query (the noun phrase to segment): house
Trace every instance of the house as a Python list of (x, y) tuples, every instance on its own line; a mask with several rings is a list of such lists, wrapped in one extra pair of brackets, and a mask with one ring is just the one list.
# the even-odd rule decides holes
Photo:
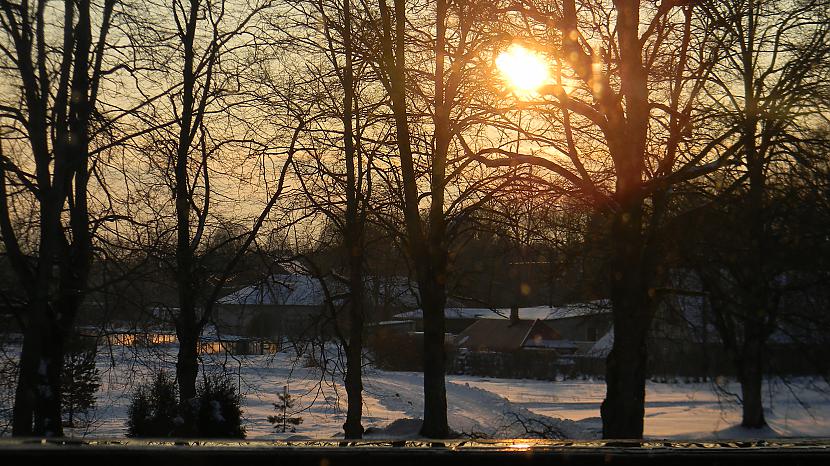
[(473, 351), (483, 351), (507, 353), (528, 349), (549, 350), (556, 351), (557, 349), (571, 352), (577, 348), (573, 343), (563, 339), (558, 332), (540, 320), (521, 320), (516, 317), (512, 319), (480, 319), (471, 325), (455, 338), (455, 342), (458, 347)]
[(537, 318), (543, 321), (558, 332), (564, 340), (572, 341), (576, 346), (578, 354), (583, 354), (593, 347), (597, 341), (611, 329), (612, 319), (610, 300), (604, 299), (580, 303), (574, 303), (561, 306), (539, 306), (531, 308), (520, 309), (520, 317), (527, 318)]
[[(347, 324), (344, 313), (340, 313), (348, 295), (348, 288), (344, 278), (331, 274), (319, 279), (301, 264), (291, 263), (259, 282), (239, 289), (218, 300), (214, 312), (213, 319), (220, 333), (275, 339), (282, 337), (324, 336), (333, 334), (333, 324), (338, 323), (342, 330)], [(416, 289), (406, 277), (392, 276), (388, 277), (366, 276), (364, 280), (366, 322), (372, 322), (406, 309), (411, 309), (417, 305)]]
[[(601, 337), (607, 333), (611, 326), (611, 315), (610, 300), (597, 300), (589, 302), (569, 304), (561, 306), (539, 306), (518, 308), (518, 315), (521, 320), (540, 320), (558, 332), (562, 339), (573, 341), (581, 352), (585, 352)], [(510, 308), (479, 308), (447, 307), (444, 312), (446, 332), (459, 335), (472, 325), (482, 320), (508, 320), (511, 312)], [(423, 331), (423, 312), (420, 308), (395, 315), (396, 320), (411, 320), (419, 331)]]
[[(444, 312), (446, 333), (453, 335), (457, 354), (451, 361), (452, 372), (503, 377), (522, 377), (549, 378), (561, 373), (573, 371), (575, 366), (603, 367), (605, 355), (593, 356), (587, 355), (611, 329), (612, 321), (610, 300), (605, 299), (581, 303), (576, 303), (559, 306), (539, 306), (515, 308), (484, 308), (446, 307)], [(420, 308), (394, 315), (396, 321), (410, 321), (417, 332), (423, 330), (423, 312)]]
[[(689, 376), (734, 374), (734, 355), (726, 350), (717, 325), (719, 321), (741, 342), (743, 311), (740, 306), (744, 290), (725, 291), (727, 296), (718, 315), (713, 308), (710, 295), (700, 275), (695, 270), (678, 268), (671, 270), (660, 306), (652, 326), (649, 342), (649, 366), (652, 373)], [(782, 374), (804, 374), (827, 373), (828, 367), (827, 348), (829, 343), (826, 330), (830, 325), (826, 312), (830, 304), (830, 294), (827, 286), (828, 276), (820, 272), (788, 271), (776, 275), (770, 285), (776, 307), (764, 344), (764, 364), (770, 372)], [(728, 279), (725, 286), (740, 286)]]
[(513, 308), (508, 319), (479, 319), (462, 332), (455, 338), (456, 354), (453, 363), (453, 372), (498, 377), (526, 377), (547, 379), (553, 378), (563, 370), (563, 366), (570, 366), (573, 361), (569, 358), (577, 349), (577, 345), (571, 341), (563, 339), (559, 333), (540, 319), (526, 320), (519, 319), (518, 308)]
[(244, 287), (218, 300), (214, 312), (213, 320), (219, 332), (226, 334), (254, 336), (268, 338), (290, 335), (295, 336), (317, 331), (321, 324), (328, 293), (332, 293), (321, 280), (304, 273), (286, 270), (268, 277), (258, 283)]

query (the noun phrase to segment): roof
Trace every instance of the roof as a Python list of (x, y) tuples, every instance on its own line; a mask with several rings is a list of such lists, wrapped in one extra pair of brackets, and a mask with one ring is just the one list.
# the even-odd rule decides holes
[[(332, 298), (338, 303), (346, 291), (348, 285), (336, 277), (328, 276), (321, 279), (312, 276), (298, 265), (293, 263), (281, 266), (282, 270), (255, 284), (242, 288), (219, 299), (218, 304), (245, 305), (315, 306), (322, 306), (327, 302), (322, 283), (325, 283)], [(388, 304), (398, 305), (408, 308), (417, 307), (417, 293), (415, 285), (406, 277), (396, 276), (368, 276), (363, 278), (367, 298), (373, 300), (375, 305)]]
[[(547, 321), (592, 315), (602, 315), (611, 313), (610, 300), (604, 299), (581, 303), (575, 303), (562, 306), (540, 306), (519, 308), (519, 318), (529, 320), (543, 320)], [(452, 320), (475, 319), (508, 319), (510, 314), (510, 308), (470, 308), (448, 307), (444, 309), (445, 319)], [(415, 310), (396, 314), (394, 318), (405, 319), (423, 319), (423, 312), (420, 308)]]
[(245, 287), (218, 300), (218, 304), (253, 305), (313, 306), (319, 306), (325, 304), (325, 294), (320, 280), (311, 276), (299, 273), (290, 273), (272, 275), (266, 279), (254, 285)]
[(614, 339), (614, 331), (612, 326), (608, 332), (595, 342), (591, 348), (585, 353), (589, 356), (600, 358), (607, 357), (613, 347)]
[(514, 323), (509, 320), (482, 319), (475, 322), (462, 332), (456, 339), (458, 346), (479, 351), (485, 350), (503, 352), (515, 351), (525, 347), (552, 347), (544, 345), (546, 341), (561, 340), (561, 336), (553, 329), (539, 320), (520, 320)]

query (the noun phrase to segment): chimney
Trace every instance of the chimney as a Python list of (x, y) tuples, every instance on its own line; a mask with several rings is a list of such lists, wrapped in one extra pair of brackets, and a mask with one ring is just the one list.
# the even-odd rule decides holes
[(517, 305), (515, 305), (511, 307), (510, 312), (510, 324), (511, 326), (519, 322), (520, 318), (519, 317), (519, 309)]

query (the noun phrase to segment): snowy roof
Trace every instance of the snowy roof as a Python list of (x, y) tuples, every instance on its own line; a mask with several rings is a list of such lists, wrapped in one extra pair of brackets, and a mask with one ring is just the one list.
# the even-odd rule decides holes
[(554, 320), (593, 315), (607, 314), (611, 312), (610, 300), (605, 299), (592, 301), (585, 303), (574, 303), (556, 307), (552, 306), (542, 306), (523, 308), (518, 309), (520, 318), (547, 320)]
[(311, 306), (319, 306), (325, 304), (325, 294), (320, 280), (311, 276), (299, 273), (272, 275), (258, 284), (245, 287), (218, 300), (218, 304), (255, 305)]
[[(607, 314), (611, 312), (610, 301), (605, 299), (592, 301), (587, 303), (575, 303), (557, 307), (549, 306), (524, 307), (519, 309), (519, 318), (530, 320), (554, 320), (600, 314)], [(444, 310), (445, 318), (449, 320), (472, 319), (509, 319), (510, 308), (469, 308), (449, 307)], [(420, 308), (415, 310), (397, 314), (393, 317), (400, 319), (423, 319), (423, 312)]]
[(388, 320), (386, 321), (380, 321), (374, 324), (374, 325), (378, 326), (393, 325), (401, 325), (410, 324), (413, 322), (409, 320)]
[[(499, 315), (503, 310), (484, 308), (463, 308), (447, 307), (444, 311), (445, 319), (467, 319), (490, 318), (507, 318), (509, 315), (509, 310), (507, 310), (507, 314)], [(423, 309), (415, 309), (415, 310), (403, 312), (395, 315), (394, 317), (400, 319), (423, 319)]]
[(587, 352), (586, 355), (594, 357), (606, 357), (610, 352), (613, 346), (614, 340), (614, 332), (613, 327), (609, 331), (598, 340), (594, 344)]
[[(283, 271), (272, 275), (260, 282), (240, 289), (218, 300), (218, 304), (255, 305), (307, 306), (323, 306), (326, 299), (323, 284), (325, 283), (331, 296), (336, 302), (346, 290), (346, 284), (340, 279), (330, 276), (321, 279), (313, 277), (299, 265), (293, 263), (288, 266), (282, 264)], [(367, 298), (373, 300), (376, 305), (387, 304), (399, 305), (409, 309), (418, 305), (415, 286), (407, 277), (395, 276), (377, 277), (368, 275), (364, 280)]]

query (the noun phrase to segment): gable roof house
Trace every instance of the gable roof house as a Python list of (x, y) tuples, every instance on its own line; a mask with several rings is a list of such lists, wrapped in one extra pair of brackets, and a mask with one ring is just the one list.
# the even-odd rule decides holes
[(556, 352), (570, 353), (577, 348), (572, 342), (563, 339), (557, 331), (538, 319), (530, 320), (521, 320), (517, 319), (482, 319), (475, 322), (455, 338), (456, 345), (460, 348), (464, 348), (470, 351), (483, 351), (507, 353), (531, 349), (538, 350), (550, 350)]
[[(344, 280), (332, 275), (321, 278), (315, 277), (301, 264), (291, 263), (261, 281), (235, 291), (218, 300), (213, 318), (218, 331), (225, 334), (251, 336), (277, 339), (281, 337), (310, 337), (331, 335), (335, 319), (341, 319), (339, 311), (343, 306), (348, 289)], [(372, 321), (372, 313), (388, 314), (414, 307), (416, 302), (411, 282), (402, 277), (365, 277), (364, 284), (368, 321)], [(347, 322), (339, 322), (343, 329)]]
[[(609, 300), (605, 299), (581, 303), (568, 304), (561, 306), (539, 306), (518, 308), (518, 317), (524, 321), (539, 320), (558, 332), (562, 339), (572, 341), (581, 353), (586, 352), (598, 340), (611, 329), (611, 309)], [(512, 309), (448, 307), (444, 309), (446, 332), (457, 335), (462, 333), (469, 327), (481, 321), (508, 321)], [(395, 315), (395, 320), (412, 320), (417, 330), (423, 330), (423, 312), (420, 308)]]
[(259, 282), (242, 288), (218, 300), (213, 318), (218, 331), (224, 334), (253, 336), (278, 339), (283, 336), (301, 336), (307, 334), (317, 334), (326, 302), (326, 293), (321, 280), (299, 271), (291, 271), (285, 270), (267, 277)]
[(559, 332), (540, 319), (524, 320), (519, 318), (518, 308), (513, 308), (508, 319), (479, 319), (458, 335), (455, 339), (457, 355), (452, 366), (454, 372), (499, 377), (513, 377), (552, 378), (564, 369), (560, 366), (573, 364), (568, 357), (577, 350), (577, 346), (571, 341), (563, 339)]

